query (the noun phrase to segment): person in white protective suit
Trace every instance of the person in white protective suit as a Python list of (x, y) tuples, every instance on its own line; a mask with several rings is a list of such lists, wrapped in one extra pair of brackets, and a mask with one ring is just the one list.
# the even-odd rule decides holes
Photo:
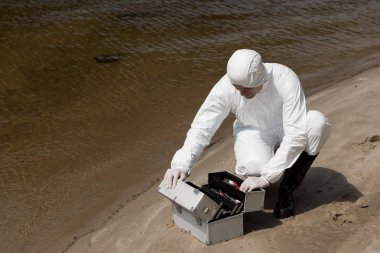
[(178, 179), (183, 180), (189, 175), (193, 166), (225, 118), (231, 112), (237, 116), (233, 125), (234, 147), (236, 162), (235, 170), (238, 175), (247, 177), (239, 188), (244, 192), (250, 191), (256, 188), (264, 188), (283, 178), (279, 188), (278, 197), (274, 211), (274, 215), (280, 219), (294, 215), (293, 191), (299, 186), (328, 136), (330, 125), (324, 115), (317, 111), (306, 111), (305, 97), (297, 75), (289, 68), (283, 65), (274, 63), (263, 63), (260, 54), (253, 50), (241, 49), (233, 53), (227, 64), (227, 73), (218, 81), (209, 94), (195, 117), (182, 148), (175, 153), (171, 163), (171, 168), (166, 171), (164, 179), (167, 188), (175, 187)]

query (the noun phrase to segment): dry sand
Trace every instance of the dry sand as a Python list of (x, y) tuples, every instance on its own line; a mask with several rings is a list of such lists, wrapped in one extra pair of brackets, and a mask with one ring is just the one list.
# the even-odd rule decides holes
[[(211, 246), (206, 246), (187, 233), (174, 226), (171, 217), (170, 202), (156, 191), (157, 184), (122, 208), (119, 212), (100, 229), (78, 237), (66, 248), (59, 251), (74, 253), (92, 252), (221, 252), (309, 252), (367, 252), (380, 252), (380, 190), (379, 186), (380, 178), (379, 162), (380, 157), (380, 66), (339, 83), (308, 98), (308, 109), (316, 109), (326, 114), (332, 124), (331, 135), (307, 176), (302, 186), (295, 192), (296, 210), (297, 216), (281, 220), (272, 217), (272, 209), (275, 201), (276, 187), (268, 188), (264, 212), (259, 212), (248, 215), (244, 225), (246, 234), (244, 236)], [(214, 144), (205, 154), (194, 170), (190, 180), (197, 184), (205, 183), (209, 171), (227, 170), (235, 165), (231, 137)]]

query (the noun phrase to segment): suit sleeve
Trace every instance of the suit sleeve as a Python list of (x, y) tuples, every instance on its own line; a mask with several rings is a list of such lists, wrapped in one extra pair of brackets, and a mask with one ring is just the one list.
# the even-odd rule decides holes
[(305, 97), (297, 75), (288, 68), (286, 75), (282, 77), (284, 80), (284, 85), (278, 90), (283, 101), (283, 122), (284, 136), (282, 141), (274, 156), (265, 166), (262, 176), (272, 183), (278, 181), (285, 170), (293, 165), (299, 156), (303, 151), (307, 143), (307, 127)]
[(211, 139), (223, 121), (228, 115), (230, 111), (230, 97), (229, 93), (232, 87), (228, 82), (225, 76), (215, 85), (198, 111), (193, 121), (190, 129), (187, 133), (186, 139), (182, 148), (175, 153), (171, 163), (171, 168), (185, 170), (189, 175), (192, 168), (201, 155), (205, 147), (210, 143)]

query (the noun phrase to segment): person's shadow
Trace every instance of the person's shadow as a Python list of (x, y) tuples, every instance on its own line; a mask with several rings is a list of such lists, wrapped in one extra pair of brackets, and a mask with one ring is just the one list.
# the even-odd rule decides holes
[[(353, 185), (346, 181), (345, 176), (331, 169), (320, 167), (312, 167), (306, 176), (300, 187), (294, 191), (295, 210), (296, 216), (322, 205), (334, 202), (354, 202), (364, 195)], [(283, 223), (280, 220), (274, 217), (272, 211), (275, 205), (277, 198), (277, 191), (281, 180), (280, 181), (267, 189), (266, 194), (264, 208), (265, 211), (259, 212), (255, 212), (244, 214), (244, 233), (248, 233), (255, 230), (259, 230), (276, 226)]]

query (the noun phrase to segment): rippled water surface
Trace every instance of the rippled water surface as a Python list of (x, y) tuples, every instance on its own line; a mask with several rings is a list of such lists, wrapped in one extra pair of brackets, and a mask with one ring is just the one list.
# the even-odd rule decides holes
[[(91, 213), (95, 206), (117, 197), (121, 192), (135, 194), (131, 189), (139, 182), (149, 185), (156, 177), (161, 177), (173, 154), (180, 145), (195, 113), (211, 87), (224, 74), (227, 59), (237, 48), (252, 48), (260, 52), (265, 62), (278, 62), (290, 66), (299, 74), (307, 94), (354, 73), (379, 63), (380, 41), (380, 3), (376, 1), (203, 1), (46, 1), (1, 1), (0, 6), (0, 225), (1, 245), (5, 252), (29, 252), (47, 236), (67, 229), (79, 223), (76, 216)], [(106, 54), (118, 55), (119, 60), (111, 63), (98, 63), (93, 57)]]

